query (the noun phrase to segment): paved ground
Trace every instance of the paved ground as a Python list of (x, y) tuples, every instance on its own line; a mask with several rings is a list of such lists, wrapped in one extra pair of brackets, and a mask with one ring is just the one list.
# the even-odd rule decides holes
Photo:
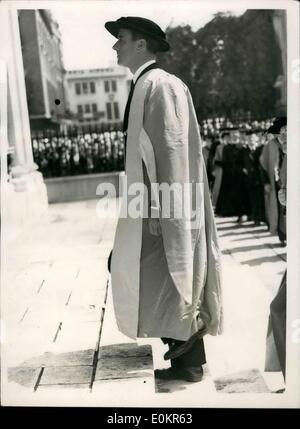
[(223, 261), (225, 327), (222, 337), (206, 337), (207, 362), (204, 380), (200, 383), (164, 383), (154, 380), (153, 368), (169, 366), (162, 358), (165, 348), (159, 340), (139, 340), (137, 344), (118, 332), (114, 317), (106, 261), (111, 248), (116, 224), (116, 209), (115, 200), (103, 200), (98, 208), (103, 214), (105, 206), (106, 219), (96, 216), (97, 201), (90, 201), (50, 205), (48, 222), (41, 222), (31, 234), (6, 250), (4, 260), (5, 265), (4, 282), (5, 286), (2, 290), (3, 309), (2, 338), (4, 343), (2, 361), (4, 367), (2, 383), (3, 401), (8, 404), (79, 405), (122, 405), (165, 404), (172, 396), (172, 406), (180, 405), (201, 406), (201, 399), (214, 398), (215, 393), (262, 393), (273, 392), (283, 387), (283, 381), (280, 373), (264, 373), (265, 343), (269, 304), (278, 287), (285, 268), (285, 249), (280, 247), (277, 237), (270, 236), (265, 226), (254, 227), (248, 222), (238, 226), (232, 218), (217, 218)]

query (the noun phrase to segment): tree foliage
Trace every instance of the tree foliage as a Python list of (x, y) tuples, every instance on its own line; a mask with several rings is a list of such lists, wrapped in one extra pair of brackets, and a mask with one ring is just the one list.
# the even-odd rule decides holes
[(243, 117), (249, 112), (253, 118), (261, 119), (275, 115), (279, 94), (274, 85), (278, 77), (282, 72), (281, 56), (273, 28), (271, 10), (248, 10), (239, 18), (226, 13), (217, 13), (211, 21), (202, 28), (195, 32), (188, 26), (169, 27), (166, 32), (172, 49), (169, 53), (161, 56), (160, 61), (163, 68), (181, 78), (190, 88), (199, 120), (212, 116)]

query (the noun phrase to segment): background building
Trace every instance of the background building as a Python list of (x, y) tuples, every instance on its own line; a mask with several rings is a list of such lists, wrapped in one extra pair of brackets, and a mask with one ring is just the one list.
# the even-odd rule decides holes
[(94, 126), (103, 123), (114, 123), (122, 121), (129, 90), (129, 72), (126, 68), (118, 66), (113, 66), (115, 67), (78, 70), (71, 70), (66, 72), (66, 88), (68, 96), (69, 108), (73, 118), (73, 123), (77, 125), (89, 125)]
[(64, 87), (64, 70), (62, 58), (61, 39), (58, 25), (53, 19), (50, 10), (19, 10), (19, 22), (21, 42), (25, 76), (27, 99), (31, 129), (59, 128), (60, 125), (64, 123), (64, 119), (66, 108), (66, 103)]

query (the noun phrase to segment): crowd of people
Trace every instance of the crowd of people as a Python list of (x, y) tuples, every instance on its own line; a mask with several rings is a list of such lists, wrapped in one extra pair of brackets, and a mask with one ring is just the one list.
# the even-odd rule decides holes
[(123, 133), (120, 131), (109, 131), (105, 132), (97, 132), (63, 135), (34, 137), (32, 143), (34, 159), (45, 178), (97, 173), (113, 171), (121, 171), (124, 167), (124, 144)]
[[(243, 125), (227, 127), (212, 131), (203, 136), (204, 141), (203, 152), (215, 214), (221, 216), (236, 216), (239, 223), (245, 220), (252, 220), (256, 226), (266, 223), (271, 234), (277, 234), (281, 243), (285, 246), (286, 236), (286, 217), (285, 208), (280, 204), (278, 193), (286, 181), (286, 159), (284, 155), (283, 143), (286, 138), (286, 118), (280, 116), (271, 123), (266, 121), (262, 126), (258, 127), (258, 122), (247, 126)], [(267, 129), (263, 129), (267, 125)]]

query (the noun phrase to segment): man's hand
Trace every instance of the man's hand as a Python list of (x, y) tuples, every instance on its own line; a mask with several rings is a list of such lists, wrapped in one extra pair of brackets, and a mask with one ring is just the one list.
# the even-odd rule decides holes
[(159, 220), (160, 219), (150, 218), (148, 220), (149, 230), (150, 234), (157, 236), (161, 235), (161, 226)]

